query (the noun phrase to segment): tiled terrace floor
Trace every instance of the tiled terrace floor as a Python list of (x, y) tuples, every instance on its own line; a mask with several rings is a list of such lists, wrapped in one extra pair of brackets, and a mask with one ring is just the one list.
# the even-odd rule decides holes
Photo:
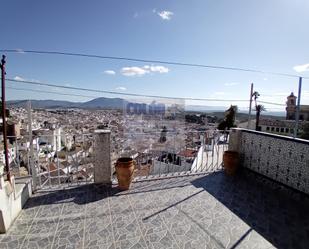
[(71, 189), (41, 193), (37, 194), (27, 202), (26, 206), (12, 227), (6, 235), (0, 235), (0, 248), (161, 248), (275, 248), (309, 248), (309, 202), (307, 197), (281, 187), (251, 173), (243, 173), (236, 177), (227, 177), (221, 172), (200, 176), (191, 176), (135, 183), (132, 190), (123, 192), (117, 192), (116, 188), (108, 189), (99, 186), (89, 185)]

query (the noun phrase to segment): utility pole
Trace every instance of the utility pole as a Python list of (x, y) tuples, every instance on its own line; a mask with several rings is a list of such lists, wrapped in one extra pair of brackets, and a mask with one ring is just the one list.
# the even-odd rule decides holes
[(250, 129), (251, 119), (252, 102), (253, 92), (253, 83), (251, 83), (250, 99), (249, 101), (250, 101), (249, 107), (249, 111), (248, 122), (247, 129)]
[(0, 66), (1, 68), (1, 72), (2, 100), (2, 117), (3, 135), (5, 162), (5, 167), (7, 174), (7, 179), (10, 183), (11, 181), (11, 175), (8, 157), (8, 153), (7, 136), (7, 132), (6, 113), (6, 109), (5, 90), (5, 63), (6, 63), (5, 59), (5, 55), (2, 55), (2, 58)]
[(302, 81), (302, 77), (299, 77), (299, 81), (298, 94), (297, 105), (296, 112), (296, 116), (294, 131), (294, 138), (298, 137), (297, 136), (298, 129), (299, 125), (299, 121), (300, 105), (301, 95)]
[(33, 144), (32, 127), (32, 119), (31, 106), (31, 102), (29, 99), (28, 104), (28, 125), (29, 133), (30, 151), (30, 159), (29, 164), (30, 162), (30, 168), (29, 166), (31, 172), (33, 183), (33, 187), (35, 191), (37, 188), (37, 175), (36, 168), (34, 164), (34, 153)]

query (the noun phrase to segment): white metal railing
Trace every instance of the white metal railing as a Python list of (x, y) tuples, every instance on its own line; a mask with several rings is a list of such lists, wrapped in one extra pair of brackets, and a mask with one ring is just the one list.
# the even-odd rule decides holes
[[(13, 172), (16, 177), (21, 177), (27, 174), (33, 176), (37, 188), (53, 187), (65, 184), (70, 185), (91, 182), (93, 181), (93, 143), (93, 134), (88, 133), (86, 134), (70, 134), (33, 136), (33, 146), (34, 148), (31, 152), (30, 145), (29, 136), (23, 136), (15, 139), (13, 144), (14, 148), (14, 155), (10, 155), (12, 159), (10, 165)], [(67, 143), (63, 140), (69, 136), (72, 136), (72, 143)], [(43, 143), (41, 137), (49, 138)], [(54, 143), (46, 142), (46, 141), (50, 139)], [(35, 170), (35, 174), (31, 174), (33, 170)], [(22, 166), (25, 170), (21, 171)]]
[[(133, 157), (136, 162), (135, 175), (135, 180), (149, 179), (181, 175), (194, 174), (204, 172), (214, 172), (222, 169), (223, 152), (228, 149), (228, 131), (223, 131), (213, 130), (209, 131), (188, 130), (184, 131), (168, 131), (166, 135), (168, 140), (164, 142), (157, 142), (160, 138), (161, 132), (133, 133), (119, 135), (121, 145), (118, 149), (112, 141), (112, 166), (120, 156), (128, 156)], [(51, 144), (38, 144), (40, 140), (40, 136), (33, 136), (34, 141), (33, 160), (30, 160), (31, 156), (31, 151), (27, 139), (27, 135), (23, 137), (24, 144), (21, 144), (17, 139), (14, 145), (16, 155), (11, 165), (18, 172), (17, 177), (22, 175), (19, 174), (21, 166), (24, 166), (31, 175), (31, 169), (36, 169), (36, 174), (32, 174), (35, 178), (37, 188), (51, 188), (65, 185), (69, 186), (77, 184), (88, 183), (93, 182), (94, 162), (94, 135), (88, 132), (87, 134), (53, 135), (55, 143), (61, 144), (60, 148)], [(66, 143), (62, 143), (57, 140), (67, 136), (75, 137), (71, 147)], [(131, 146), (131, 150), (127, 151), (126, 145)], [(30, 163), (34, 163), (33, 168)]]
[[(206, 131), (189, 130), (184, 133), (182, 132), (168, 132), (170, 137), (170, 142), (173, 135), (177, 141), (177, 136), (183, 136), (185, 143), (179, 145), (171, 143), (165, 148), (163, 144), (161, 150), (155, 149), (151, 141), (159, 139), (160, 134), (159, 132), (151, 133), (133, 133), (126, 137), (132, 145), (131, 152), (123, 151), (118, 154), (118, 156), (130, 156), (136, 161), (135, 174), (135, 180), (149, 179), (173, 176), (217, 171), (222, 169), (224, 151), (228, 149), (229, 131), (220, 131), (216, 130)], [(135, 138), (138, 146), (139, 145), (144, 148), (138, 151), (132, 140)], [(196, 139), (188, 143), (188, 139), (192, 138), (193, 137)], [(126, 144), (127, 140), (123, 142)]]

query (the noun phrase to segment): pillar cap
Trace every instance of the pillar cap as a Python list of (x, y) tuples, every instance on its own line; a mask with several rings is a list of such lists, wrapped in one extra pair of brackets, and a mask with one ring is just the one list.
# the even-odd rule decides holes
[(98, 134), (105, 133), (103, 134), (110, 133), (111, 133), (111, 130), (102, 129), (98, 129), (94, 131), (94, 133)]

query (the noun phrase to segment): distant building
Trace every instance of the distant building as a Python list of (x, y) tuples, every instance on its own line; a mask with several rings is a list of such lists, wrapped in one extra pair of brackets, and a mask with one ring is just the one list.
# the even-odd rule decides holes
[[(292, 136), (294, 132), (295, 125), (295, 121), (293, 120), (285, 120), (265, 119), (265, 118), (260, 120), (260, 126), (261, 131), (271, 133), (279, 134), (283, 135)], [(299, 127), (301, 130), (303, 125), (301, 122)]]
[[(297, 105), (296, 102), (297, 97), (295, 96), (293, 92), (287, 97), (286, 108), (286, 119), (289, 120), (295, 120), (296, 116)], [(309, 105), (302, 105), (300, 106), (299, 119), (305, 121), (309, 121)]]

